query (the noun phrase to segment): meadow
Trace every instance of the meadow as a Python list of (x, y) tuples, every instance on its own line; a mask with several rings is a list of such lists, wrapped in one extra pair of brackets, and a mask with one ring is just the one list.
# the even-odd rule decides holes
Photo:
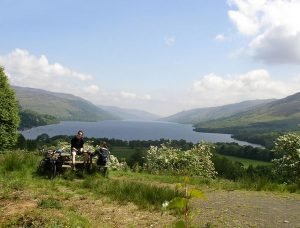
[[(0, 154), (0, 225), (5, 226), (42, 227), (150, 227), (171, 227), (178, 219), (178, 215), (171, 212), (161, 215), (161, 207), (163, 202), (182, 196), (183, 192), (178, 190), (177, 185), (183, 182), (184, 176), (168, 175), (155, 175), (142, 172), (133, 172), (129, 170), (117, 171), (110, 170), (109, 178), (105, 178), (96, 172), (89, 173), (85, 172), (75, 173), (67, 171), (51, 181), (45, 177), (36, 174), (38, 164), (42, 157), (38, 152), (11, 151)], [(266, 183), (236, 182), (219, 178), (213, 179), (190, 177), (188, 187), (200, 189), (207, 195), (208, 201), (213, 200), (209, 197), (216, 192), (219, 196), (225, 193), (230, 194), (234, 192), (248, 195), (244, 197), (258, 197), (252, 191), (263, 191), (262, 197), (272, 201), (276, 196), (279, 203), (284, 197), (293, 198), (295, 203), (300, 202), (299, 195), (288, 193), (298, 191), (287, 185), (283, 185)], [(214, 225), (218, 226), (229, 221), (227, 217), (215, 219), (207, 217), (211, 211), (204, 211), (191, 219), (191, 223), (198, 227)], [(203, 206), (201, 202), (196, 200), (192, 204), (196, 213)], [(243, 224), (242, 218), (237, 218), (239, 224)], [(265, 195), (265, 192), (271, 192), (272, 195)]]
[(242, 163), (245, 168), (249, 167), (251, 165), (255, 167), (256, 166), (267, 166), (271, 165), (271, 162), (267, 162), (255, 160), (251, 159), (241, 158), (233, 156), (224, 155), (218, 154), (218, 156), (226, 158), (232, 161)]

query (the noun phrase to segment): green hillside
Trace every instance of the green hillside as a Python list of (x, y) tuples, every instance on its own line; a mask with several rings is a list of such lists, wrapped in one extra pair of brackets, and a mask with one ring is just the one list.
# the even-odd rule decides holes
[(90, 102), (78, 97), (68, 94), (59, 93), (55, 93), (43, 90), (30, 88), (20, 87), (15, 86), (12, 88), (16, 91), (16, 96), (23, 110), (31, 110), (36, 112), (40, 114), (50, 115), (60, 120), (95, 121), (111, 119), (118, 119), (117, 117), (110, 113), (96, 106)]
[(297, 122), (300, 118), (300, 92), (295, 94), (279, 100), (274, 101), (248, 111), (239, 113), (229, 117), (216, 120), (197, 124), (196, 127), (221, 128), (233, 127), (242, 126), (246, 127), (249, 126), (260, 126), (264, 125), (266, 126), (271, 125), (275, 125), (280, 126), (283, 128), (286, 126), (290, 126)]
[(34, 127), (52, 124), (59, 123), (59, 120), (53, 116), (48, 115), (44, 114), (40, 114), (31, 110), (21, 110), (20, 113), (20, 118), (21, 120), (19, 128), (21, 130), (28, 129)]
[(180, 123), (189, 124), (196, 124), (198, 123), (216, 119), (228, 117), (238, 113), (247, 111), (252, 109), (256, 107), (259, 107), (263, 105), (272, 101), (274, 100), (253, 100), (251, 101), (246, 101), (238, 103), (221, 106), (216, 107), (202, 108), (194, 109), (177, 113), (171, 116), (166, 117), (161, 119), (161, 120)]
[(202, 123), (195, 124), (195, 130), (203, 132), (215, 132), (232, 134), (237, 139), (243, 140), (254, 143), (258, 143), (268, 147), (271, 146), (275, 138), (281, 133), (289, 131), (300, 131), (300, 92), (295, 94), (266, 104), (248, 111), (236, 114), (232, 116)]

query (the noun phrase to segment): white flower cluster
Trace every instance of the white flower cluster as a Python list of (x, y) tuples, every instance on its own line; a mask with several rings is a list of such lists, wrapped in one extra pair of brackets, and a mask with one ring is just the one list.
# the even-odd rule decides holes
[(151, 146), (146, 155), (146, 159), (145, 168), (148, 172), (155, 173), (167, 173), (181, 175), (191, 175), (211, 178), (216, 176), (216, 171), (215, 171), (213, 162), (211, 161), (213, 146), (209, 144), (201, 143), (195, 145), (191, 150), (183, 151), (171, 147), (170, 145), (162, 144), (161, 147)]
[(123, 170), (127, 168), (127, 166), (126, 162), (122, 162), (120, 163), (117, 158), (118, 157), (113, 156), (115, 155), (110, 155), (109, 158), (108, 167), (109, 165), (110, 169), (115, 170)]
[(63, 141), (59, 141), (57, 144), (57, 148), (62, 151), (66, 152), (70, 152), (71, 146), (69, 142)]
[(87, 152), (94, 153), (96, 149), (97, 148), (93, 146), (93, 141), (87, 141), (86, 143), (85, 141), (84, 147), (84, 151)]
[(285, 182), (295, 182), (300, 180), (300, 135), (298, 135), (294, 133), (291, 133), (278, 137), (276, 141), (275, 142), (275, 146), (273, 149), (274, 153), (279, 157), (277, 159), (273, 159), (272, 161), (274, 165), (275, 172), (280, 175)]

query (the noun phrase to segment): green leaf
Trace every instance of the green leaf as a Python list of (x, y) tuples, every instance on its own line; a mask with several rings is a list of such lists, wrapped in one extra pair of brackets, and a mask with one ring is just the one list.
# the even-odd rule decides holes
[(181, 209), (185, 208), (188, 204), (188, 199), (184, 198), (177, 197), (173, 199), (172, 199), (169, 204), (168, 207), (168, 209)]
[(189, 190), (189, 193), (190, 197), (198, 198), (202, 199), (206, 199), (206, 198), (203, 192), (197, 189), (193, 189)]
[(175, 228), (185, 228), (186, 226), (185, 221), (181, 220), (179, 221), (177, 221), (175, 225)]
[(174, 188), (179, 189), (184, 187), (184, 185), (180, 183), (179, 183), (175, 185), (177, 186)]

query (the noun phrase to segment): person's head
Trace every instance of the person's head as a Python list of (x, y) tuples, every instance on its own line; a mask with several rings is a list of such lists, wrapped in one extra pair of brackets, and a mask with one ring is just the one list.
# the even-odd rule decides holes
[(102, 142), (102, 147), (103, 147), (107, 148), (107, 144), (104, 140), (104, 142)]
[(79, 138), (83, 138), (83, 131), (81, 130), (80, 129), (77, 133), (77, 137)]

